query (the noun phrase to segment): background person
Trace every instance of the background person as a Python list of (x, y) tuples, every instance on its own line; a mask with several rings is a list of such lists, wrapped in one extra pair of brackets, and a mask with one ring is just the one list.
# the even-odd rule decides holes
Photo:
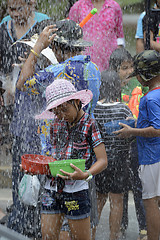
[[(160, 21), (160, 14), (157, 12), (151, 12), (150, 15), (149, 23), (150, 31), (150, 49), (151, 49), (155, 50), (159, 52), (160, 50), (160, 43), (159, 45), (160, 35), (159, 31), (160, 27), (159, 25)], [(143, 19), (143, 26), (144, 40), (146, 40), (146, 31), (147, 27), (146, 22), (146, 14)], [(160, 0), (156, 0), (156, 4), (154, 8), (156, 9), (160, 9)], [(146, 44), (145, 41), (144, 44)]]
[[(138, 173), (138, 166), (139, 168), (138, 160), (136, 142), (132, 141), (130, 148), (130, 154), (129, 158), (127, 162), (128, 172), (128, 178), (126, 186), (125, 184), (125, 189), (123, 199), (123, 214), (121, 226), (121, 231), (123, 236), (124, 236), (128, 226), (128, 191), (132, 189), (134, 199), (136, 214), (138, 222), (139, 228), (139, 236), (141, 240), (144, 237), (146, 237), (146, 224), (145, 213), (142, 198), (142, 188), (140, 179)], [(140, 85), (137, 79), (131, 78), (127, 78), (129, 74), (133, 71), (133, 59), (130, 53), (124, 48), (117, 49), (111, 54), (109, 63), (110, 63), (109, 71), (102, 72), (102, 79), (104, 75), (106, 81), (111, 78), (115, 79), (116, 77), (117, 81), (121, 81), (121, 101), (126, 104), (128, 103), (131, 97), (131, 93), (136, 87)], [(127, 95), (128, 99), (124, 101)], [(147, 90), (143, 89), (143, 92)], [(113, 86), (114, 88), (114, 83)]]
[[(41, 143), (37, 133), (38, 125), (34, 118), (31, 117), (30, 112), (34, 116), (40, 109), (42, 110), (45, 106), (44, 95), (43, 93), (48, 85), (54, 81), (56, 77), (63, 77), (71, 81), (79, 90), (87, 88), (93, 91), (93, 100), (91, 105), (87, 106), (86, 110), (90, 113), (92, 113), (97, 101), (99, 95), (100, 77), (100, 73), (97, 66), (90, 61), (90, 57), (88, 56), (81, 55), (81, 51), (86, 45), (90, 45), (92, 43), (82, 40), (83, 32), (79, 25), (70, 20), (63, 20), (56, 23), (58, 26), (49, 26), (45, 28), (41, 34), (28, 58), (24, 64), (17, 84), (15, 99), (15, 107), (11, 127), (13, 134), (15, 137), (14, 160), (16, 167), (21, 163), (21, 156), (25, 153), (43, 152), (43, 147), (41, 148)], [(43, 49), (47, 47), (52, 42), (52, 47), (55, 52), (55, 56), (60, 63), (54, 65), (50, 65), (49, 67), (34, 74), (36, 70), (36, 65), (38, 57)], [(16, 184), (16, 191), (18, 188), (18, 183), (23, 175), (18, 167), (14, 173), (15, 174)], [(55, 34), (49, 39), (50, 35), (57, 30), (58, 27), (61, 30), (56, 32), (56, 40), (55, 38)], [(35, 149), (34, 142), (38, 149)], [(52, 23), (47, 20), (47, 24)], [(23, 91), (25, 86), (27, 91)], [(46, 126), (44, 122), (44, 127)]]
[[(3, 76), (2, 80), (4, 88), (6, 88), (5, 97), (4, 95), (5, 101), (5, 105), (13, 104), (14, 100), (15, 87), (15, 83), (17, 79), (18, 73), (20, 69), (12, 66), (16, 63), (20, 63), (19, 57), (25, 57), (24, 53), (27, 49), (21, 44), (17, 44), (13, 45), (17, 40), (26, 39), (30, 38), (33, 34), (39, 32), (37, 24), (37, 19), (34, 18), (33, 11), (33, 7), (34, 3), (30, 0), (31, 1), (22, 0), (18, 1), (14, 0), (8, 0), (8, 11), (12, 19), (0, 25), (0, 32), (1, 36), (0, 40), (1, 44), (0, 49), (0, 70)], [(41, 18), (44, 19), (46, 18)]]
[[(25, 0), (9, 0), (7, 2), (10, 15), (12, 19), (0, 25), (0, 63), (1, 81), (3, 82), (3, 86), (6, 90), (4, 95), (5, 109), (7, 113), (8, 128), (6, 131), (8, 134), (8, 138), (7, 147), (8, 151), (11, 150), (11, 136), (9, 131), (10, 123), (12, 116), (13, 112), (13, 108), (15, 97), (15, 85), (18, 75), (20, 69), (17, 67), (13, 69), (13, 64), (20, 63), (19, 56), (23, 57), (27, 47), (21, 44), (17, 44), (13, 45), (17, 40), (25, 38), (30, 38), (34, 34), (39, 32), (40, 22), (38, 26), (32, 14), (33, 6), (33, 2)], [(38, 225), (38, 209), (32, 209), (20, 203), (18, 199), (18, 192), (17, 192), (19, 180), (22, 175), (17, 169), (19, 169), (19, 165), (16, 164), (18, 160), (17, 154), (19, 153), (17, 146), (25, 151), (25, 146), (24, 148), (25, 141), (20, 140), (18, 144), (15, 147), (15, 141), (19, 139), (17, 137), (17, 129), (13, 129), (16, 133), (14, 136), (13, 144), (12, 167), (12, 183), (13, 207), (9, 216), (8, 221), (8, 227), (13, 228), (14, 230), (26, 235), (36, 237), (40, 232), (40, 222)], [(24, 99), (24, 94), (20, 96), (20, 101), (16, 103), (15, 107), (17, 115), (17, 120), (20, 116), (19, 113), (19, 104), (23, 105), (22, 109), (23, 109), (23, 120), (25, 117), (25, 111), (24, 106), (21, 102), (26, 101), (26, 106), (28, 107), (29, 102), (32, 103), (32, 99), (28, 96)], [(37, 149), (32, 149), (32, 154), (35, 150), (35, 153), (39, 152), (38, 146)], [(27, 136), (23, 134), (21, 136), (24, 140)], [(7, 119), (3, 118), (2, 124)], [(20, 127), (18, 127), (20, 132)], [(10, 109), (10, 112), (7, 110)]]
[[(136, 53), (140, 53), (140, 52), (144, 51), (145, 47), (144, 44), (145, 46), (144, 40), (143, 25), (143, 19), (146, 13), (145, 11), (141, 13), (137, 22), (137, 26), (135, 38), (136, 38)], [(155, 2), (154, 8), (156, 9), (160, 8), (159, 7), (157, 3), (157, 0)]]
[(121, 93), (121, 82), (120, 78), (116, 78), (116, 76), (113, 71), (108, 74), (107, 75), (105, 70), (102, 74), (102, 77), (100, 91), (100, 98), (94, 111), (94, 115), (97, 122), (101, 125), (107, 154), (108, 158), (108, 167), (101, 173), (97, 175), (95, 179), (97, 195), (98, 204), (98, 208), (99, 218), (106, 202), (108, 197), (110, 202), (110, 214), (109, 221), (110, 231), (110, 235), (109, 239), (114, 240), (118, 239), (120, 230), (121, 223), (123, 212), (123, 194), (125, 190), (126, 186), (126, 181), (128, 178), (128, 172), (127, 161), (129, 161), (130, 155), (129, 157), (130, 141), (115, 140), (115, 136), (108, 134), (105, 128), (104, 124), (111, 121), (125, 119), (129, 116), (133, 116), (130, 110), (124, 103), (120, 103)]
[[(46, 19), (50, 19), (49, 18), (46, 14), (35, 11), (36, 0), (31, 0), (32, 6), (32, 14), (35, 21), (40, 22)], [(11, 20), (11, 16), (9, 15), (7, 15), (7, 16), (3, 18), (0, 24), (1, 25), (3, 23)], [(10, 12), (10, 9), (8, 9), (8, 12)]]
[(96, 63), (100, 70), (101, 71), (105, 70), (109, 68), (109, 59), (111, 54), (117, 47), (124, 46), (125, 43), (124, 38), (123, 29), (122, 12), (120, 7), (118, 3), (112, 0), (78, 0), (73, 6), (70, 10), (69, 15), (69, 19), (73, 20), (79, 24), (88, 14), (93, 8), (97, 8), (97, 13), (83, 26), (84, 38), (85, 40), (93, 42), (93, 46), (85, 50), (85, 54), (91, 55), (91, 60)]
[(140, 101), (139, 112), (136, 129), (129, 126), (121, 123), (122, 129), (115, 132), (118, 138), (127, 138), (133, 136), (137, 136), (138, 154), (139, 161), (140, 167), (139, 172), (142, 183), (142, 196), (146, 212), (147, 232), (148, 240), (159, 240), (160, 234), (160, 213), (158, 201), (159, 201), (160, 193), (159, 187), (160, 183), (159, 176), (159, 168), (160, 162), (159, 158), (160, 154), (160, 112), (160, 101), (159, 97), (160, 89), (160, 54), (153, 50), (147, 50), (135, 56), (134, 65), (134, 72), (129, 76), (137, 76), (138, 81), (144, 86), (150, 87), (148, 93), (143, 96)]

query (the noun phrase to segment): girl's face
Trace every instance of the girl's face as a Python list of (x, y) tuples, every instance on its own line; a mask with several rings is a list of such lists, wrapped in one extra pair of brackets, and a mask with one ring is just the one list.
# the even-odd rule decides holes
[(126, 85), (129, 81), (131, 79), (126, 79), (127, 76), (133, 72), (133, 62), (131, 61), (124, 61), (120, 66), (119, 71), (118, 69), (118, 74), (121, 80), (121, 85), (122, 87)]
[(66, 102), (62, 104), (55, 108), (51, 109), (52, 112), (57, 116), (59, 120), (63, 120), (67, 122), (71, 123), (77, 118), (78, 110), (78, 106), (76, 100), (75, 102), (75, 106), (71, 103)]

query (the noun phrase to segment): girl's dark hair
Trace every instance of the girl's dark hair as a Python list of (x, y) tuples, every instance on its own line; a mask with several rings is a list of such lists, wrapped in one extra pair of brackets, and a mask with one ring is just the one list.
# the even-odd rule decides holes
[(133, 59), (131, 55), (126, 49), (122, 47), (123, 48), (118, 48), (114, 51), (112, 53), (110, 57), (109, 64), (109, 69), (112, 70), (116, 71), (117, 72), (119, 70), (120, 66), (121, 65), (123, 61), (133, 61)]
[(101, 73), (101, 78), (100, 95), (100, 99), (104, 99), (105, 97), (105, 102), (113, 102), (120, 101), (121, 97), (121, 81), (116, 71), (114, 71), (106, 70)]

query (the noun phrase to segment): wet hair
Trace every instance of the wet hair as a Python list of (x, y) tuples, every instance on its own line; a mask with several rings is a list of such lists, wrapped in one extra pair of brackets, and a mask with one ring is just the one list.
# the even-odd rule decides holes
[(59, 47), (64, 55), (65, 52), (74, 52), (79, 53), (84, 50), (84, 47), (78, 47), (68, 46), (64, 44), (54, 41), (54, 46), (56, 50), (58, 47)]
[(100, 99), (104, 99), (105, 97), (105, 102), (113, 102), (120, 101), (121, 97), (121, 81), (119, 77), (117, 72), (115, 71), (106, 70), (101, 73), (101, 78), (100, 95)]
[(123, 48), (118, 48), (114, 51), (112, 53), (110, 57), (109, 64), (109, 69), (112, 70), (116, 71), (116, 73), (119, 69), (122, 63), (122, 62), (127, 61), (133, 61), (133, 59), (131, 55), (126, 49), (122, 47)]
[[(63, 55), (64, 52), (74, 52), (79, 53), (84, 50), (85, 50), (85, 47), (81, 46), (83, 47), (79, 47), (69, 46), (68, 44), (57, 42), (59, 41), (54, 41), (53, 39), (53, 41), (50, 45), (51, 48), (55, 47), (53, 48), (57, 49), (59, 47), (61, 50)], [(62, 22), (62, 20), (61, 20), (57, 22), (56, 23), (56, 19), (52, 18), (52, 19), (43, 20), (40, 25), (39, 30), (40, 28), (40, 32), (43, 31), (43, 30), (46, 26), (58, 24), (60, 22)], [(51, 36), (53, 33), (52, 31), (52, 33)]]

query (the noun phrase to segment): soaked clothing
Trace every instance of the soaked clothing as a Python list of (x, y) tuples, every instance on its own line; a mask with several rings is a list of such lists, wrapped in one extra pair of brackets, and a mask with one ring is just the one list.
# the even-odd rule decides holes
[[(21, 44), (16, 44), (12, 46), (12, 44), (18, 40), (15, 33), (13, 21), (11, 23), (11, 29), (9, 29), (9, 22), (6, 22), (1, 25), (0, 26), (0, 68), (1, 70), (4, 74), (11, 73), (13, 69), (12, 64), (15, 63), (21, 63), (21, 61), (17, 58), (20, 56), (24, 57), (24, 52), (27, 51), (27, 47)], [(32, 35), (39, 32), (38, 26), (39, 26), (36, 21), (33, 25), (24, 36), (22, 36), (19, 40), (24, 39), (30, 39)]]
[(28, 92), (23, 92), (16, 89), (15, 98), (14, 111), (11, 126), (11, 131), (13, 135), (19, 137), (25, 141), (27, 143), (31, 143), (31, 142), (36, 140), (37, 142), (39, 139), (39, 146), (40, 144), (39, 135), (38, 137), (37, 131), (38, 125), (36, 120), (35, 122), (35, 115), (40, 114), (42, 110), (45, 106), (46, 101), (43, 92), (46, 87), (54, 81), (54, 73), (44, 72), (42, 77), (45, 77), (45, 82), (41, 82), (43, 81), (43, 79), (40, 74), (37, 74), (37, 82), (38, 80), (40, 87), (41, 85), (41, 91), (39, 87), (39, 94), (28, 94)]
[[(110, 0), (105, 0), (105, 1), (99, 13), (95, 14), (83, 27), (83, 39), (89, 41), (93, 42), (93, 46), (85, 49), (85, 54), (91, 55), (92, 61), (96, 63), (101, 71), (108, 69), (109, 65), (109, 59), (112, 52), (116, 49), (118, 45), (124, 45), (123, 23), (122, 18), (122, 11), (119, 5), (116, 1)], [(85, 18), (94, 7), (94, 6), (91, 0), (78, 0), (73, 6), (70, 10), (69, 15), (69, 19), (79, 23)]]
[[(18, 232), (26, 235), (30, 237), (41, 237), (40, 216), (40, 204), (35, 208), (31, 208), (21, 203), (18, 198), (18, 185), (24, 174), (20, 172), (19, 164), (21, 163), (21, 156), (26, 153), (33, 153), (37, 154), (41, 152), (41, 147), (38, 135), (36, 134), (37, 130), (35, 126), (35, 121), (33, 116), (36, 110), (38, 112), (41, 107), (43, 100), (42, 95), (36, 96), (29, 96), (26, 92), (22, 92), (16, 89), (14, 110), (11, 129), (13, 136), (12, 166), (13, 202), (14, 207), (8, 218), (7, 226), (12, 229)], [(27, 49), (22, 45), (14, 45), (12, 49), (11, 45), (17, 40), (14, 31), (14, 25), (10, 34), (7, 22), (0, 25), (0, 43), (1, 41), (0, 56), (1, 60), (0, 65), (3, 69), (3, 74), (10, 74), (12, 71), (12, 63), (19, 63), (18, 57), (19, 55), (23, 56), (23, 52)], [(39, 24), (41, 23), (37, 23), (22, 37), (29, 38), (35, 33), (40, 32)]]
[(101, 193), (106, 193), (110, 192), (117, 193), (123, 193), (126, 186), (126, 181), (128, 177), (128, 172), (127, 161), (129, 161), (129, 156), (130, 142), (129, 140), (117, 138), (113, 135), (108, 135), (105, 130), (104, 124), (112, 120), (118, 120), (125, 119), (129, 116), (133, 116), (130, 110), (125, 104), (121, 103), (105, 103), (101, 104), (99, 101), (94, 111), (94, 115), (96, 120), (101, 126), (107, 154), (108, 160), (108, 167), (103, 172), (95, 176), (97, 190)]
[[(37, 94), (43, 92), (42, 85), (48, 80), (44, 73), (46, 71), (47, 73), (54, 74), (55, 78), (64, 78), (70, 80), (75, 86), (78, 90), (86, 89), (90, 89), (93, 93), (93, 99), (89, 105), (85, 107), (85, 111), (91, 112), (92, 113), (97, 101), (99, 97), (100, 77), (100, 72), (98, 68), (94, 63), (90, 61), (90, 56), (79, 55), (68, 59), (64, 62), (59, 64), (54, 65), (50, 65), (49, 67), (42, 71), (35, 74), (32, 78), (27, 80), (25, 84), (26, 90), (33, 94)], [(40, 135), (42, 150), (41, 155), (51, 155), (52, 148), (50, 142), (50, 125), (52, 122), (52, 120), (45, 120), (41, 122)], [(91, 225), (97, 225), (98, 221), (96, 213), (97, 211), (95, 200), (93, 206), (91, 210)], [(96, 196), (94, 187), (91, 188), (92, 193), (92, 197)], [(40, 74), (40, 78), (38, 77)]]
[[(99, 129), (96, 122), (86, 113), (85, 113), (76, 125), (70, 128), (66, 122), (55, 119), (53, 123), (51, 123), (50, 130), (50, 142), (52, 154), (52, 157), (58, 160), (69, 159), (85, 159), (86, 161), (85, 166), (87, 170), (96, 159), (93, 149), (100, 144), (103, 143)], [(65, 180), (63, 191), (60, 195), (56, 193), (58, 190), (58, 184), (55, 179), (54, 185), (50, 177), (48, 177), (45, 184), (45, 191), (42, 197), (42, 213), (48, 213), (52, 214), (59, 213), (65, 213), (67, 218), (74, 219), (82, 219), (88, 217), (90, 214), (90, 203), (88, 189), (89, 187), (87, 182), (83, 180)], [(92, 221), (92, 226), (97, 224), (97, 220), (93, 213), (91, 213), (94, 218)], [(49, 195), (46, 196), (46, 190)], [(68, 210), (70, 206), (72, 209)], [(48, 151), (47, 147), (45, 151)], [(55, 204), (56, 201), (59, 204)]]
[[(84, 115), (76, 125), (69, 129), (67, 122), (56, 120), (51, 124), (50, 131), (50, 142), (52, 150), (52, 157), (58, 160), (69, 159), (85, 159), (86, 161), (85, 165), (87, 170), (90, 167), (95, 159), (95, 154), (93, 150), (94, 148), (103, 142), (97, 123), (85, 113)], [(63, 190), (65, 192), (75, 192), (83, 190), (88, 188), (88, 183), (83, 180), (65, 180), (65, 186)], [(56, 183), (55, 186), (51, 186), (51, 180), (50, 178), (46, 181), (45, 188), (57, 191)]]
[[(139, 108), (139, 114), (137, 122), (137, 128), (146, 128), (151, 126), (156, 129), (160, 129), (160, 89), (158, 88), (156, 89), (151, 91), (141, 98)], [(138, 152), (139, 164), (142, 165), (154, 164), (155, 163), (160, 162), (160, 137), (139, 137), (138, 135), (137, 140)]]
[(31, 154), (39, 154), (40, 152), (40, 146), (38, 142), (36, 141), (32, 141), (32, 143), (27, 143), (22, 139), (18, 137), (13, 138), (12, 157), (12, 187), (13, 207), (12, 211), (10, 214), (9, 213), (7, 226), (15, 231), (20, 233), (29, 237), (41, 237), (41, 233), (40, 210), (40, 201), (38, 201), (36, 208), (25, 205), (21, 202), (20, 201), (18, 195), (18, 187), (21, 180), (24, 174), (24, 173), (20, 171), (21, 156), (26, 153)]
[(142, 182), (143, 190), (142, 195), (143, 199), (150, 199), (155, 197), (160, 196), (160, 173), (159, 175), (160, 169), (160, 162), (158, 162), (154, 164), (145, 165), (141, 165), (139, 169), (139, 174)]
[(43, 82), (47, 81), (47, 76), (45, 72), (54, 74), (55, 78), (63, 78), (69, 80), (75, 87), (78, 91), (82, 90), (87, 89), (91, 90), (93, 94), (93, 98), (89, 104), (85, 108), (85, 112), (90, 113), (92, 113), (95, 107), (99, 97), (100, 77), (100, 72), (97, 66), (92, 62), (91, 61), (90, 56), (81, 55), (77, 55), (77, 56), (72, 57), (61, 63), (53, 65), (51, 65), (44, 70), (40, 71), (40, 72), (35, 74), (32, 78), (27, 80), (25, 84), (26, 90), (32, 93), (32, 94), (36, 94), (39, 93), (38, 85), (42, 85), (38, 82), (40, 81)]
[[(30, 49), (27, 45), (22, 44), (18, 43), (14, 45), (12, 44), (14, 43), (18, 40), (15, 33), (14, 24), (12, 20), (11, 23), (11, 29), (9, 29), (9, 22), (6, 22), (0, 25), (0, 68), (1, 76), (4, 88), (6, 89), (6, 91), (4, 95), (5, 100), (5, 104), (9, 109), (10, 107), (9, 117), (7, 113), (8, 123), (8, 129), (9, 127), (11, 118), (13, 114), (13, 111), (15, 111), (14, 114), (16, 117), (15, 122), (16, 120), (16, 123), (13, 128), (14, 128), (14, 131), (19, 131), (19, 128), (24, 129), (22, 133), (21, 131), (18, 135), (13, 132), (13, 135), (20, 136), (24, 136), (23, 138), (25, 139), (24, 133), (25, 131), (26, 125), (25, 128), (23, 122), (22, 120), (18, 121), (21, 114), (25, 116), (23, 119), (24, 120), (26, 116), (27, 114), (28, 108), (27, 110), (23, 103), (23, 108), (22, 106), (22, 102), (26, 102), (26, 106), (29, 105), (29, 100), (32, 106), (33, 105), (32, 100), (33, 102), (33, 96), (32, 99), (28, 96), (25, 100), (24, 97), (28, 95), (19, 91), (14, 92), (14, 88), (17, 80), (18, 74), (20, 69), (18, 67), (15, 75), (15, 72), (12, 66), (13, 62), (18, 64), (22, 62), (17, 58), (20, 56), (24, 57), (24, 52), (25, 52)], [(26, 39), (30, 39), (31, 36), (36, 33), (39, 33), (40, 29), (40, 23), (35, 22), (31, 28), (29, 29), (27, 33), (22, 36), (20, 40), (25, 38)], [(13, 95), (11, 99), (12, 99), (10, 103), (9, 99), (9, 95), (10, 96)], [(13, 101), (15, 101), (15, 109), (13, 109)], [(8, 114), (7, 107), (6, 109), (6, 110)], [(23, 112), (21, 113), (21, 109)], [(45, 25), (45, 21), (44, 24), (42, 25)], [(20, 103), (21, 106), (19, 106)]]
[[(31, 208), (23, 204), (19, 201), (18, 194), (18, 189), (19, 183), (23, 177), (23, 173), (20, 170), (19, 166), (21, 162), (21, 156), (24, 154), (41, 154), (41, 143), (39, 137), (37, 133), (37, 125), (34, 117), (36, 113), (40, 113), (42, 108), (45, 103), (45, 98), (42, 94), (36, 95), (32, 95), (25, 92), (20, 91), (16, 88), (14, 109), (11, 126), (11, 130), (14, 138), (13, 143), (12, 166), (12, 175), (13, 195), (13, 199), (14, 207), (8, 219), (8, 227), (20, 233), (25, 234), (32, 237), (41, 237), (40, 210), (40, 201), (36, 208)], [(48, 84), (54, 79), (53, 74), (48, 74)]]

